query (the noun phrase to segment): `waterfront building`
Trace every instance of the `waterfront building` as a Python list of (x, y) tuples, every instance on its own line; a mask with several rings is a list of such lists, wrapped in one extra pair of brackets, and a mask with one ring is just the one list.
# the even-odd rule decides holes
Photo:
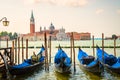
[[(87, 33), (83, 33), (73, 32), (74, 36), (73, 35), (75, 41), (76, 40), (90, 40), (91, 38), (91, 33), (85, 32)], [(66, 33), (69, 38), (71, 34), (71, 33), (72, 32), (68, 32)]]
[(6, 39), (10, 40), (10, 38), (7, 34), (6, 36), (0, 36), (0, 40), (8, 40)]
[[(20, 34), (19, 36), (21, 40), (22, 36), (24, 40), (28, 39), (30, 41), (44, 40), (44, 34), (46, 31), (47, 39), (49, 39), (51, 35), (51, 38), (53, 40), (69, 40), (70, 38), (70, 36), (71, 32), (69, 32), (65, 33), (65, 29), (63, 27), (60, 29), (55, 29), (55, 27), (51, 21), (51, 23), (48, 30), (46, 27), (41, 27), (40, 25), (40, 29), (37, 33), (35, 30), (35, 21), (33, 13), (33, 11), (31, 12), (30, 23), (30, 33), (24, 34)], [(80, 33), (74, 32), (74, 39), (77, 40), (90, 40), (91, 38), (91, 34), (89, 33)], [(45, 29), (42, 29), (43, 28)]]
[(91, 38), (91, 33), (85, 32), (87, 33), (79, 33), (80, 37), (80, 40), (90, 40)]

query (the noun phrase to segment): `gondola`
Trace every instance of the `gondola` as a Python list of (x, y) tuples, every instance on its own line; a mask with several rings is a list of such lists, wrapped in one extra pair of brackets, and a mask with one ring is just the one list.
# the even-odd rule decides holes
[(97, 56), (99, 60), (103, 65), (104, 67), (110, 71), (112, 71), (112, 72), (120, 74), (120, 57), (118, 57), (118, 58), (111, 54), (109, 54), (101, 49), (97, 46), (96, 50), (97, 48)]
[(71, 60), (67, 55), (62, 49), (59, 45), (59, 47), (58, 52), (56, 54), (54, 60), (55, 67), (55, 71), (59, 72), (60, 73), (70, 73), (71, 71)]
[(81, 49), (79, 48), (78, 54), (78, 58), (80, 65), (80, 66), (83, 70), (88, 71), (95, 74), (100, 74), (102, 71), (102, 67), (103, 67), (98, 60), (99, 59), (95, 59), (95, 57), (89, 55)]
[(33, 63), (32, 60), (32, 58), (24, 60), (21, 64), (15, 65), (8, 65), (8, 68), (11, 75), (22, 75), (33, 72), (36, 68), (41, 67), (44, 63), (44, 58), (43, 54), (45, 49), (42, 45), (40, 52), (36, 55), (41, 57), (38, 58), (38, 61)]

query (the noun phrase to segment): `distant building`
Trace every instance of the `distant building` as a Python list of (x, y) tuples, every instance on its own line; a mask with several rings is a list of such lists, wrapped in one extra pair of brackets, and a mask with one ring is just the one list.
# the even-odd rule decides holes
[(62, 26), (62, 28), (58, 30), (60, 31), (56, 34), (57, 40), (69, 40), (69, 37), (66, 35), (65, 30)]
[(80, 40), (90, 40), (91, 38), (91, 34), (87, 32), (88, 33), (79, 33), (80, 37)]
[(6, 39), (10, 40), (10, 38), (7, 34), (6, 36), (0, 36), (0, 40), (8, 40)]
[[(88, 33), (83, 33), (73, 32), (74, 38), (74, 40), (90, 40), (91, 38), (91, 33), (86, 32)], [(68, 32), (67, 35), (68, 36), (70, 37), (71, 33), (72, 32)]]

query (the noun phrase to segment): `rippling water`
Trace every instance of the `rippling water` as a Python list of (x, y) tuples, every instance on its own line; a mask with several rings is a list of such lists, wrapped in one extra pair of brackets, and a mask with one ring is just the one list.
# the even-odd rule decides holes
[[(40, 68), (38, 68), (35, 72), (31, 73), (29, 73), (26, 75), (19, 76), (15, 76), (11, 79), (14, 80), (120, 80), (120, 75), (118, 74), (113, 73), (106, 71), (101, 75), (96, 75), (89, 72), (85, 71), (80, 68), (78, 64), (79, 64), (78, 62), (77, 55), (78, 51), (77, 47), (75, 50), (76, 54), (76, 71), (75, 73), (72, 65), (71, 70), (71, 74), (61, 74), (57, 72), (54, 71), (54, 66), (53, 62), (55, 53), (57, 52), (57, 48), (54, 48), (60, 44), (62, 46), (70, 46), (70, 42), (68, 41), (52, 41), (52, 54), (51, 59), (52, 61), (49, 67), (49, 72), (46, 72), (44, 69), (44, 67)], [(75, 41), (75, 46), (92, 46), (92, 41), (90, 40), (86, 41)], [(36, 46), (34, 47), (40, 46), (45, 43), (42, 41), (30, 41), (29, 44), (29, 46)], [(37, 48), (32, 48), (34, 49), (29, 49), (29, 57), (31, 56), (33, 51), (35, 51), (37, 55), (37, 52), (39, 52), (39, 49)], [(106, 46), (113, 46), (114, 42), (113, 44), (114, 41), (110, 40), (106, 40), (105, 43)], [(93, 51), (92, 53), (92, 48), (81, 48), (90, 55), (92, 55)], [(105, 48), (105, 51), (109, 53), (114, 53), (114, 49), (112, 48)], [(70, 53), (70, 49), (68, 48), (63, 48), (63, 49), (68, 55), (69, 57)], [(95, 42), (95, 46), (96, 44), (100, 46), (102, 45), (100, 40), (96, 40)], [(118, 56), (120, 56), (120, 48), (116, 48), (117, 57)], [(1, 46), (4, 47), (6, 46), (6, 42), (3, 41)], [(116, 44), (119, 46), (120, 46), (120, 40), (117, 40)], [(9, 43), (9, 46), (11, 46), (11, 40)], [(24, 45), (25, 47), (25, 43), (24, 41)], [(49, 53), (49, 48), (48, 51)]]

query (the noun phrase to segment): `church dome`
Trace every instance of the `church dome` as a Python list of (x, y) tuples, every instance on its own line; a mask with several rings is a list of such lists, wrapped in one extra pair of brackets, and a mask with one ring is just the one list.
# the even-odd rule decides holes
[(54, 30), (55, 28), (53, 24), (51, 22), (51, 24), (49, 28), (50, 30)]

